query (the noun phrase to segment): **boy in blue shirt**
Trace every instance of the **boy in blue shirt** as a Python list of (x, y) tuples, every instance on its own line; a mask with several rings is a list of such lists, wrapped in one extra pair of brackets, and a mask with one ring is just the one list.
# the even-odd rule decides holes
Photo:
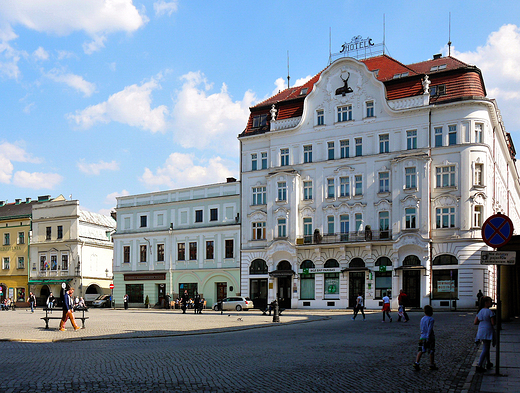
[(425, 316), (421, 319), (420, 324), (421, 335), (420, 336), (417, 355), (416, 360), (413, 365), (415, 370), (420, 370), (420, 366), (419, 364), (422, 354), (428, 352), (430, 356), (430, 370), (438, 370), (438, 369), (434, 362), (435, 342), (435, 337), (433, 327), (434, 326), (433, 309), (430, 305), (425, 305), (424, 310)]

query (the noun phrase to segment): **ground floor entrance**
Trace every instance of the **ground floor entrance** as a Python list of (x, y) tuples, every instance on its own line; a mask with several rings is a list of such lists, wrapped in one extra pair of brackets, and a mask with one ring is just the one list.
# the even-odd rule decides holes
[(420, 282), (421, 274), (421, 270), (403, 270), (403, 290), (408, 296), (407, 307), (420, 308), (421, 306), (420, 302), (421, 286)]
[(291, 307), (291, 288), (292, 276), (284, 276), (276, 278), (278, 282), (277, 289), (277, 296), (279, 303), (279, 308), (290, 309)]
[(362, 294), (363, 298), (365, 298), (365, 272), (349, 272), (349, 300), (348, 302), (349, 308), (353, 308), (356, 304), (356, 300), (358, 296), (358, 292)]
[(264, 310), (267, 308), (267, 303), (268, 293), (267, 289), (268, 283), (268, 278), (263, 278), (261, 279), (250, 279), (250, 297), (254, 304), (254, 308)]

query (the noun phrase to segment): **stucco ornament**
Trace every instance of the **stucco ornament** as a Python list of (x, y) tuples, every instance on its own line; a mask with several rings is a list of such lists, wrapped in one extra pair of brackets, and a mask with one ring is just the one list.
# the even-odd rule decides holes
[(429, 86), (431, 83), (429, 79), (428, 75), (426, 75), (423, 80), (422, 83), (423, 89), (423, 93), (425, 94), (429, 94)]
[(275, 104), (273, 104), (270, 111), (271, 117), (271, 121), (275, 121), (276, 119), (277, 110), (275, 108)]

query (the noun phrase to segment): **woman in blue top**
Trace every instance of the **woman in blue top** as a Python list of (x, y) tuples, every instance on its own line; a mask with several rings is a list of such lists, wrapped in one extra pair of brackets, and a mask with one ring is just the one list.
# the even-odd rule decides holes
[(484, 306), (478, 313), (474, 320), (474, 324), (479, 326), (476, 337), (476, 340), (481, 340), (483, 344), (482, 352), (480, 356), (478, 364), (476, 368), (476, 372), (485, 372), (484, 363), (485, 359), (487, 364), (487, 369), (491, 369), (493, 365), (490, 361), (490, 347), (494, 335), (495, 313), (488, 308), (492, 306), (492, 299), (489, 297), (484, 297), (483, 302)]

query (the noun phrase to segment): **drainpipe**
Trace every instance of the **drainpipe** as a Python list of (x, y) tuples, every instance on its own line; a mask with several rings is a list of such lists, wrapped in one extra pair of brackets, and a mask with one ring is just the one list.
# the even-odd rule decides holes
[(429, 251), (429, 305), (431, 306), (432, 302), (433, 268), (433, 251), (432, 228), (432, 220), (433, 216), (432, 211), (432, 155), (431, 151), (432, 147), (432, 131), (431, 127), (432, 121), (431, 122), (432, 117), (431, 108), (428, 115), (428, 130), (429, 134), (428, 143), (428, 155), (429, 159), (428, 164), (428, 174), (429, 178), (428, 183), (428, 229)]

